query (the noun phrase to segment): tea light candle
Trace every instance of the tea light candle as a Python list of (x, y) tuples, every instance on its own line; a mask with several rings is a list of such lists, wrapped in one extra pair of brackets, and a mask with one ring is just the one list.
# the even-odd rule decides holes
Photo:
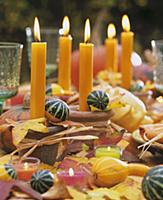
[(82, 187), (86, 185), (86, 176), (84, 172), (82, 171), (75, 171), (71, 168), (67, 171), (62, 171), (57, 173), (57, 175), (59, 180), (64, 182), (66, 185), (73, 186), (78, 186)]
[(13, 165), (17, 173), (17, 176), (19, 180), (25, 181), (29, 181), (31, 178), (34, 172), (35, 173), (37, 171), (39, 166), (40, 160), (36, 158), (32, 157), (28, 157), (22, 160), (23, 161), (19, 160), (13, 161)]
[(112, 157), (120, 159), (121, 153), (121, 149), (119, 147), (115, 146), (106, 146), (108, 147), (102, 146), (104, 147), (97, 147), (95, 151), (95, 156), (99, 158), (100, 157)]

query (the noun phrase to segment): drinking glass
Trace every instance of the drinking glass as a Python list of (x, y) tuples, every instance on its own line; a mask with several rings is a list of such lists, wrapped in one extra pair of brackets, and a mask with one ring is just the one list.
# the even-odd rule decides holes
[(0, 42), (0, 113), (2, 113), (3, 105), (4, 100), (16, 95), (18, 90), (20, 75), (20, 70), (22, 54), (23, 45), (18, 43), (14, 43)]
[[(47, 42), (47, 53), (46, 76), (48, 79), (51, 74), (52, 74), (53, 79), (55, 77), (54, 73), (55, 74), (57, 67), (57, 56), (58, 40), (59, 32), (58, 34), (58, 29), (52, 28), (46, 27), (48, 28), (42, 28), (41, 31), (41, 41)], [(27, 46), (28, 56), (29, 66), (31, 62), (31, 43), (34, 41), (33, 32), (32, 28), (28, 27), (27, 26), (25, 30), (26, 32)]]
[(154, 55), (156, 60), (153, 73), (154, 78), (154, 82), (156, 89), (162, 93), (163, 93), (163, 40), (152, 40), (151, 43), (152, 48), (153, 52), (153, 56)]

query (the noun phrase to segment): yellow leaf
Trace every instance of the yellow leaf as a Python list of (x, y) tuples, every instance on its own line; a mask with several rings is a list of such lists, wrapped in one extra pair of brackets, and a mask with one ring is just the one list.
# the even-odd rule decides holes
[(120, 108), (126, 106), (124, 104), (119, 101), (117, 101), (110, 103), (108, 106), (108, 108), (109, 110), (115, 108)]
[(16, 125), (15, 126), (12, 130), (13, 144), (16, 146), (24, 139), (27, 134), (29, 129), (34, 131), (42, 133), (46, 133), (48, 132), (48, 128), (44, 125), (43, 126), (43, 122), (46, 120), (44, 118), (40, 118), (38, 119), (30, 120), (20, 123)]
[(67, 186), (68, 191), (71, 197), (75, 200), (86, 200), (87, 198), (86, 199), (87, 195), (83, 193), (78, 191), (75, 189), (71, 187)]
[(113, 190), (111, 190), (107, 188), (97, 188), (99, 189), (95, 189), (92, 191), (88, 192), (88, 199), (93, 200), (105, 200), (106, 198), (112, 200), (120, 200), (120, 194), (117, 192)]
[(142, 178), (138, 179), (137, 177), (128, 177), (125, 181), (111, 188), (110, 189), (119, 193), (119, 194), (122, 199), (131, 200), (144, 200), (144, 198), (141, 191), (141, 184)]

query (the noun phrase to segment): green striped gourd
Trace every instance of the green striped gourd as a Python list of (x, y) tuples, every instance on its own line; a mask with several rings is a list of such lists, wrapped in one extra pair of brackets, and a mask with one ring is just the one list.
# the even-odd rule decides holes
[(148, 172), (145, 176), (142, 183), (142, 190), (144, 195), (147, 200), (163, 200), (163, 166), (156, 166), (148, 171)]
[(51, 115), (51, 116), (60, 120), (60, 121), (64, 121), (68, 118), (69, 114), (69, 108), (67, 104), (63, 101), (59, 99), (51, 99), (47, 101), (45, 105), (45, 109), (47, 113)]
[(17, 177), (17, 175), (16, 171), (12, 165), (8, 164), (4, 164), (4, 167), (8, 174), (12, 179), (16, 179)]
[(32, 175), (32, 177), (30, 183), (32, 188), (36, 191), (40, 193), (42, 193), (46, 192), (49, 188), (53, 186), (54, 181), (54, 177), (52, 173), (47, 170), (40, 170), (36, 172)]
[(108, 93), (103, 92), (105, 91), (99, 90), (94, 90), (96, 91), (92, 91), (88, 96), (87, 99), (87, 103), (90, 108), (91, 108), (91, 106), (98, 109), (103, 111), (104, 109), (105, 111), (107, 107), (109, 102), (109, 98), (107, 94)]
[(17, 177), (16, 171), (15, 170), (12, 165), (8, 164), (0, 164), (0, 180), (7, 181), (12, 179), (16, 179)]

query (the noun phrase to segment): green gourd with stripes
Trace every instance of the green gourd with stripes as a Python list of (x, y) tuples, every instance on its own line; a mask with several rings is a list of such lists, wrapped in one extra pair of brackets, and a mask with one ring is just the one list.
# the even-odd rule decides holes
[(147, 200), (163, 200), (163, 166), (156, 166), (149, 170), (147, 174), (145, 176), (142, 183), (142, 190), (144, 195)]
[(32, 188), (36, 191), (40, 193), (43, 193), (47, 191), (48, 189), (49, 191), (49, 188), (53, 186), (54, 182), (54, 177), (52, 173), (47, 170), (40, 170), (36, 172), (32, 175), (32, 177), (30, 183)]
[(66, 121), (64, 120), (68, 119), (69, 113), (69, 108), (67, 104), (63, 101), (59, 99), (52, 99), (47, 101), (46, 100), (45, 108), (46, 112), (47, 112), (54, 117), (62, 121)]
[(90, 109), (91, 107), (91, 106), (102, 111), (106, 110), (107, 107), (109, 102), (109, 98), (106, 92), (105, 92), (101, 90), (94, 90), (96, 91), (92, 91), (88, 96), (87, 99), (87, 103)]

